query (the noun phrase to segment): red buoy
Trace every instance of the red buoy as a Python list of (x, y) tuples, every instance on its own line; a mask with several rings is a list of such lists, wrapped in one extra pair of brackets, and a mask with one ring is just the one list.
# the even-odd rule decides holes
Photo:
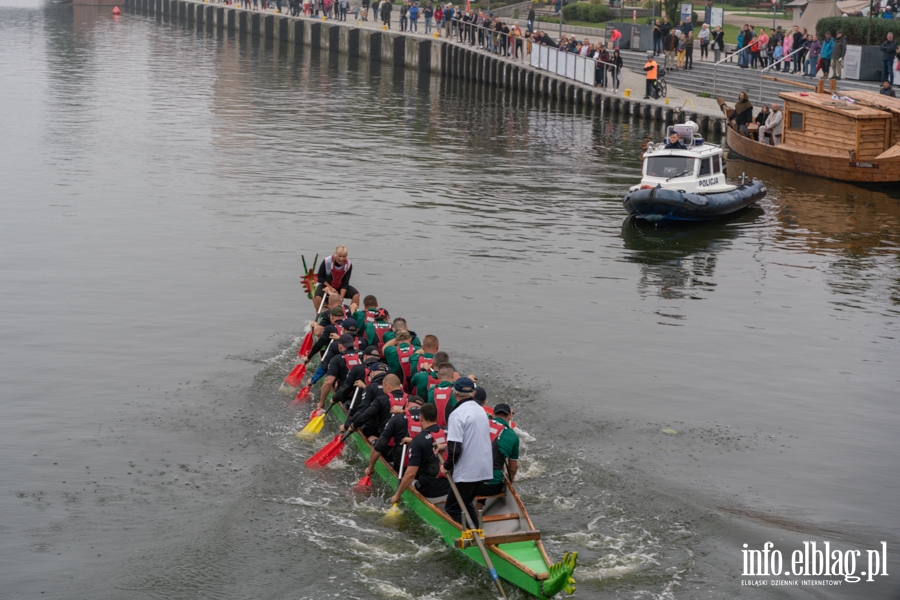
[(120, 15), (121, 13), (121, 11), (118, 6), (115, 6), (112, 12), (113, 15)]

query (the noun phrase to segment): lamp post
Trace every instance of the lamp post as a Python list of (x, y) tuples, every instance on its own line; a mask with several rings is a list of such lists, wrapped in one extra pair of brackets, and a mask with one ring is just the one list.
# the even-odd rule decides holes
[(559, 15), (560, 20), (559, 23), (559, 37), (561, 40), (562, 36), (563, 16), (563, 0), (559, 0), (560, 4)]

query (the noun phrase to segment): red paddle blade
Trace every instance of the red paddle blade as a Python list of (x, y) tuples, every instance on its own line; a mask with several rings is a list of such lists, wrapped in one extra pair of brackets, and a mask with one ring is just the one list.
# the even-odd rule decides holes
[(298, 403), (308, 400), (310, 396), (310, 386), (308, 385), (299, 390), (293, 402)]
[(284, 383), (291, 387), (298, 387), (306, 373), (306, 365), (301, 363), (302, 364), (297, 364), (285, 378)]
[(356, 487), (361, 488), (368, 488), (372, 486), (371, 476), (366, 475), (357, 482)]
[(339, 434), (335, 438), (304, 463), (308, 468), (315, 469), (325, 468), (334, 458), (340, 455), (344, 448), (344, 444)]
[(305, 337), (298, 351), (298, 355), (302, 357), (308, 356), (312, 348), (313, 344), (313, 338), (312, 331), (309, 331)]

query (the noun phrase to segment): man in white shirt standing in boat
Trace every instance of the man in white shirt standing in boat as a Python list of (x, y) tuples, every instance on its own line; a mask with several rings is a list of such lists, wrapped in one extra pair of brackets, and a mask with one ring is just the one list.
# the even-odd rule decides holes
[[(447, 458), (441, 469), (442, 473), (451, 475), (473, 523), (478, 523), (477, 514), (473, 503), (479, 486), (493, 478), (493, 458), (488, 420), (482, 407), (473, 400), (475, 395), (475, 384), (469, 377), (461, 377), (454, 383), (454, 394), (458, 403), (448, 418), (447, 445)], [(449, 494), (444, 508), (451, 518), (465, 526), (461, 509), (454, 494)]]

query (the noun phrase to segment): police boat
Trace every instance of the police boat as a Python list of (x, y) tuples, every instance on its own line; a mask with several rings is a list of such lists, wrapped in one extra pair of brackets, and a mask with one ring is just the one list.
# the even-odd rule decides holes
[(678, 139), (676, 144), (648, 142), (643, 158), (643, 176), (639, 185), (633, 186), (623, 200), (623, 205), (628, 214), (650, 222), (671, 221), (704, 221), (729, 215), (749, 206), (766, 196), (766, 186), (757, 179), (749, 181), (742, 175), (740, 185), (729, 184), (726, 178), (726, 167), (722, 147), (707, 142), (697, 133), (699, 128), (696, 123), (689, 121), (667, 127), (667, 140), (677, 133)]

